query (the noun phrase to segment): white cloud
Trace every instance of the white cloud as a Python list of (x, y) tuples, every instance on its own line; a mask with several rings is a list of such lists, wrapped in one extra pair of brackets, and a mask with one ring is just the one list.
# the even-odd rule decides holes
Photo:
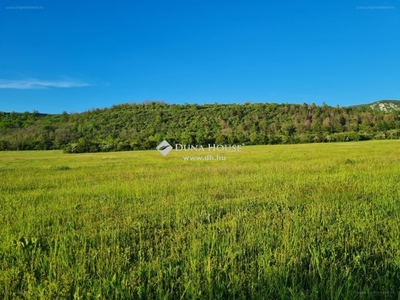
[(74, 81), (52, 81), (32, 79), (22, 80), (0, 80), (0, 89), (45, 89), (53, 87), (60, 88), (82, 87), (91, 86), (87, 83), (80, 82)]

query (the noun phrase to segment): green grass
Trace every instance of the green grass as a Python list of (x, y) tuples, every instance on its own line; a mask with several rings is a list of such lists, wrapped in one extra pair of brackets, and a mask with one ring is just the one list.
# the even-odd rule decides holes
[(244, 147), (241, 153), (226, 153), (227, 161), (183, 161), (182, 153), (172, 152), (165, 158), (155, 151), (84, 154), (63, 154), (59, 151), (19, 152), (0, 152), (0, 299), (296, 299), (400, 299), (400, 141), (370, 141), (372, 142)]

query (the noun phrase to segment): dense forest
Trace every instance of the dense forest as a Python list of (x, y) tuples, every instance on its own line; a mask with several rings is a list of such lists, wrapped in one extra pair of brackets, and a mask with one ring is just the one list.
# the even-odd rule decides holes
[(375, 139), (400, 139), (400, 111), (380, 112), (367, 106), (347, 107), (333, 107), (326, 105), (318, 106), (314, 104), (275, 104), (267, 103), (225, 104), (209, 104), (205, 105), (189, 104), (179, 105), (160, 102), (148, 102), (116, 105), (110, 108), (96, 109), (81, 113), (41, 114), (39, 112), (11, 113), (0, 112), (0, 150), (40, 150), (61, 149), (69, 153), (154, 149), (164, 138), (170, 143), (205, 145), (210, 143), (221, 144), (235, 144), (239, 143), (249, 145), (352, 141)]

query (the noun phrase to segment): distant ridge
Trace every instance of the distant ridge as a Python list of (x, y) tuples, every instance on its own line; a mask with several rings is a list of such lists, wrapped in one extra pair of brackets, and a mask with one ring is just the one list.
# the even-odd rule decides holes
[(365, 104), (353, 106), (354, 107), (369, 107), (375, 110), (385, 112), (390, 112), (394, 110), (396, 111), (400, 111), (400, 100), (380, 100), (369, 104)]
[(400, 111), (400, 100), (381, 100), (383, 101), (378, 101), (370, 105), (370, 107), (376, 110), (387, 112), (389, 112), (393, 110)]

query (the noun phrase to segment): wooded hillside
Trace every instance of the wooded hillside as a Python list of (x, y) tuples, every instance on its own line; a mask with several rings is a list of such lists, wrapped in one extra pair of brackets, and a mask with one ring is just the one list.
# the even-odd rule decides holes
[(219, 104), (199, 105), (193, 104), (171, 105), (160, 102), (150, 102), (139, 104), (123, 104), (103, 109), (96, 109), (82, 113), (48, 115), (37, 112), (29, 113), (8, 113), (0, 112), (0, 150), (36, 150), (63, 149), (67, 152), (86, 152), (154, 149), (158, 143), (165, 139), (170, 143), (206, 145), (210, 143), (223, 144), (272, 144), (352, 141), (374, 139), (396, 139), (400, 137), (400, 111), (380, 112), (366, 106), (350, 107), (332, 107), (325, 105), (321, 106), (304, 104), (300, 105), (292, 104)]

